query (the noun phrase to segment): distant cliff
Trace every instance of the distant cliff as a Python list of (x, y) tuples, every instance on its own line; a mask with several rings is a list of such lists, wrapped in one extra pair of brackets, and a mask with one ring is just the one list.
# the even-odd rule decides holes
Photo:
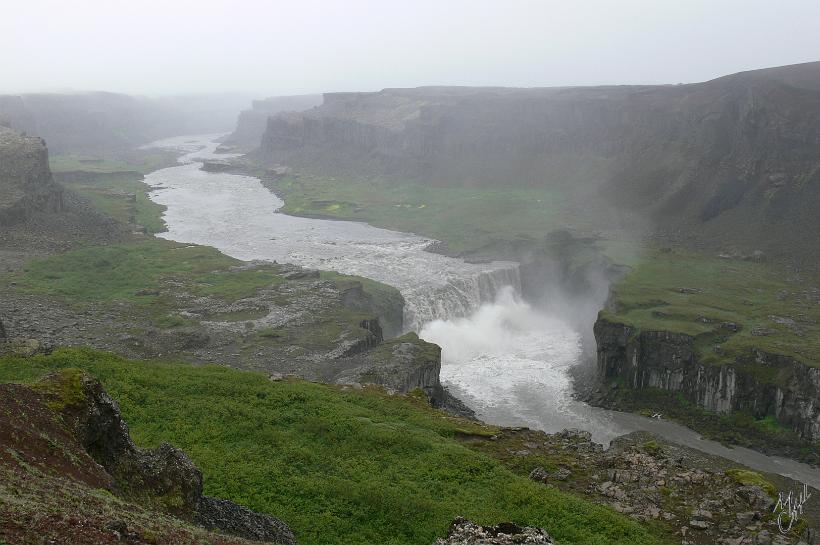
[(820, 239), (814, 235), (820, 226), (820, 89), (820, 62), (736, 74), (703, 83), (671, 86), (627, 86), (533, 89), (431, 87), (412, 89), (388, 89), (373, 93), (326, 93), (322, 106), (300, 114), (281, 115), (270, 119), (259, 153), (266, 161), (342, 175), (374, 175), (433, 184), (546, 185), (561, 191), (578, 205), (591, 209), (602, 203), (643, 218), (665, 232), (715, 244), (760, 249), (771, 254), (820, 255)]
[(48, 152), (41, 138), (24, 136), (10, 129), (0, 126), (0, 205), (0, 226), (8, 226), (25, 220), (36, 211), (60, 211), (63, 207), (63, 191), (52, 179), (48, 164)]
[(253, 100), (251, 108), (240, 112), (234, 132), (227, 138), (226, 143), (235, 145), (248, 150), (254, 149), (258, 146), (267, 127), (267, 121), (270, 116), (285, 112), (297, 112), (309, 109), (322, 104), (322, 95), (297, 95), (293, 96), (270, 97), (263, 100)]
[(230, 129), (237, 113), (246, 102), (247, 97), (230, 95), (148, 98), (101, 92), (76, 94), (48, 94), (0, 95), (0, 121), (19, 131), (43, 137), (53, 154), (69, 153), (97, 155), (130, 149), (156, 139), (184, 134), (225, 132)]

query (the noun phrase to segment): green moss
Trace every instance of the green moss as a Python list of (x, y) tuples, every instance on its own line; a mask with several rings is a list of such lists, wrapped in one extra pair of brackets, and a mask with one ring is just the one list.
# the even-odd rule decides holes
[(643, 442), (642, 447), (645, 451), (654, 456), (658, 456), (663, 450), (661, 445), (655, 441), (648, 441), (644, 443)]
[(79, 406), (83, 404), (85, 400), (83, 385), (84, 371), (76, 368), (63, 368), (48, 379), (36, 383), (33, 387), (37, 390), (48, 395), (49, 399), (47, 405), (54, 410), (60, 412), (69, 407)]
[(760, 474), (753, 471), (742, 469), (732, 469), (726, 471), (726, 475), (732, 478), (739, 483), (743, 485), (758, 486), (764, 490), (769, 495), (773, 497), (777, 495), (777, 491), (776, 487)]
[(546, 527), (561, 544), (638, 545), (664, 542), (652, 530), (612, 510), (535, 483), (514, 472), (493, 457), (473, 450), (456, 438), (466, 433), (489, 433), (493, 428), (445, 415), (415, 397), (390, 395), (377, 388), (352, 389), (297, 381), (270, 381), (265, 374), (242, 372), (223, 367), (132, 361), (108, 354), (76, 349), (56, 351), (48, 356), (0, 359), (0, 381), (33, 381), (43, 374), (60, 368), (82, 368), (99, 377), (110, 394), (118, 400), (136, 443), (148, 447), (167, 441), (185, 450), (203, 472), (206, 494), (231, 499), (258, 511), (274, 514), (289, 523), (303, 544), (431, 543), (446, 532), (453, 517), (460, 514), (484, 524), (508, 521)]

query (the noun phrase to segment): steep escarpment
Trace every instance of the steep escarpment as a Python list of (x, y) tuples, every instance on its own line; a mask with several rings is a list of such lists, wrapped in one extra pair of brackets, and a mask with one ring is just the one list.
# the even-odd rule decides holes
[(611, 209), (640, 216), (665, 233), (686, 241), (759, 249), (771, 254), (803, 257), (820, 255), (817, 239), (809, 234), (820, 228), (815, 210), (820, 203), (820, 160), (816, 151), (820, 132), (820, 62), (744, 73), (691, 85), (534, 89), (449, 88), (386, 89), (376, 93), (341, 93), (325, 95), (323, 106), (303, 113), (271, 118), (258, 155), (267, 160), (329, 173), (380, 176), (440, 185), (474, 184), (498, 187), (547, 186), (562, 191), (583, 215), (608, 221)]
[(282, 112), (296, 112), (319, 106), (322, 102), (322, 95), (298, 95), (294, 96), (271, 97), (261, 100), (254, 100), (250, 109), (241, 111), (237, 120), (234, 132), (225, 140), (225, 144), (237, 146), (241, 149), (256, 149), (267, 127), (267, 121), (269, 117)]
[(709, 411), (720, 413), (743, 411), (760, 419), (771, 416), (809, 442), (820, 442), (820, 369), (810, 367), (794, 359), (758, 351), (739, 358), (734, 363), (723, 365), (711, 365), (700, 362), (695, 349), (696, 339), (690, 335), (665, 331), (638, 331), (627, 325), (600, 319), (595, 326), (595, 334), (598, 345), (598, 371), (603, 380), (623, 380), (624, 386), (635, 390), (656, 389), (681, 394), (693, 404)]
[(48, 163), (48, 152), (44, 143), (40, 138), (24, 136), (10, 129), (0, 126), (0, 201), (0, 226), (7, 226), (24, 221), (35, 212), (60, 212), (63, 207), (62, 189), (53, 182)]
[(251, 540), (291, 545), (296, 541), (288, 527), (275, 518), (253, 512), (232, 502), (203, 496), (202, 474), (185, 453), (166, 443), (154, 449), (140, 449), (134, 444), (118, 407), (96, 379), (76, 369), (68, 369), (49, 375), (30, 387), (13, 384), (0, 384), (0, 403), (5, 409), (0, 416), (0, 443), (3, 447), (0, 457), (0, 472), (3, 476), (0, 536), (13, 543), (48, 537), (56, 542), (99, 543), (121, 540), (131, 543), (198, 542), (203, 539), (228, 544), (247, 543), (242, 539), (213, 536), (191, 525), (193, 521), (206, 528)]

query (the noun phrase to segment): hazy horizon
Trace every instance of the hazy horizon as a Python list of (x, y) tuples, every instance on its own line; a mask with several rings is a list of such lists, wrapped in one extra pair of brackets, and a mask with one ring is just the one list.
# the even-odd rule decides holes
[(670, 84), (702, 81), (741, 71), (819, 60), (805, 52), (820, 52), (820, 35), (814, 27), (820, 18), (820, 3), (793, 0), (779, 3), (727, 1), (659, 2), (626, 1), (615, 3), (598, 0), (576, 3), (527, 1), (375, 2), (356, 0), (345, 2), (230, 2), (226, 0), (165, 2), (150, 0), (133, 4), (96, 0), (67, 3), (54, 0), (35, 0), (5, 6), (0, 26), (0, 48), (17, 53), (0, 57), (0, 93), (106, 91), (149, 96), (223, 93), (262, 96), (441, 85), (539, 87), (623, 84)]

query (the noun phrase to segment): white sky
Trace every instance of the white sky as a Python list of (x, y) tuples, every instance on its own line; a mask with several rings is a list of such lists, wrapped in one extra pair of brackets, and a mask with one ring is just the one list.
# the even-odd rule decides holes
[(215, 0), (0, 0), (0, 92), (79, 90), (104, 90), (143, 94), (250, 91), (260, 96), (437, 84), (532, 86), (691, 82), (748, 69), (820, 60), (820, 0), (582, 0), (578, 1), (480, 0), (347, 0), (343, 1)]

